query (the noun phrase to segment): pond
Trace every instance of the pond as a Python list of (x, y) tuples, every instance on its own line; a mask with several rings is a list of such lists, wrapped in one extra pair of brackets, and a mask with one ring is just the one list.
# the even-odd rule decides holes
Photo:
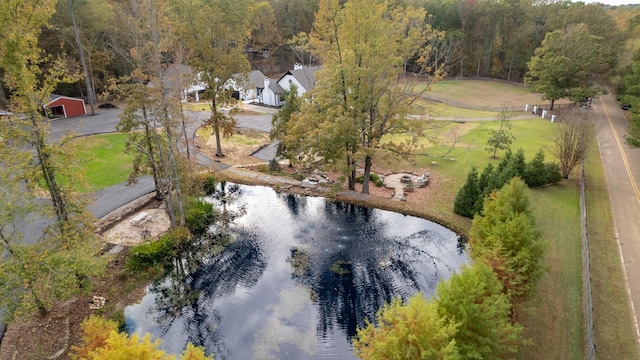
[(149, 333), (162, 340), (161, 349), (179, 354), (188, 342), (205, 347), (208, 354), (213, 353), (216, 360), (237, 359), (355, 359), (351, 343), (357, 328), (374, 319), (375, 313), (394, 297), (406, 298), (421, 291), (429, 298), (440, 280), (448, 277), (467, 261), (462, 240), (457, 234), (433, 222), (392, 212), (362, 207), (321, 198), (278, 193), (269, 187), (228, 185), (223, 195), (207, 198), (227, 215), (228, 222), (215, 224), (209, 233), (184, 252), (166, 277), (150, 286), (142, 302), (124, 309), (129, 332)]

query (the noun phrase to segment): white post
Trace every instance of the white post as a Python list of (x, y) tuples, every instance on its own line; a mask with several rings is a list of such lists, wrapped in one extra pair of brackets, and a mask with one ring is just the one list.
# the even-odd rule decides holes
[(525, 112), (528, 112), (529, 110), (529, 104), (526, 104), (525, 107)]
[(552, 115), (551, 118), (551, 122), (555, 122), (556, 115)]
[(546, 114), (547, 114), (547, 110), (543, 110), (542, 112), (542, 116), (540, 117), (545, 118)]
[(533, 112), (531, 113), (536, 114), (537, 110), (537, 106), (534, 106), (533, 108)]

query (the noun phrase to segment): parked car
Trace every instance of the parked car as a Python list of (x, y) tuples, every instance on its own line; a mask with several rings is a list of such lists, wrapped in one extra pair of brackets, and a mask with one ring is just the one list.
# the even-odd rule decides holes
[(622, 110), (626, 110), (627, 111), (631, 109), (631, 105), (629, 104), (621, 104), (620, 106)]

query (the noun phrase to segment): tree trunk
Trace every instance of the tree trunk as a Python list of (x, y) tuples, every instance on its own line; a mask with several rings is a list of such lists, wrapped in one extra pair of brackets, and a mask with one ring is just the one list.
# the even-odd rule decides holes
[(75, 35), (75, 39), (79, 50), (79, 54), (81, 66), (85, 83), (87, 94), (87, 99), (89, 103), (91, 110), (91, 115), (95, 115), (94, 102), (95, 104), (94, 95), (85, 60), (84, 53), (82, 45), (80, 38), (79, 31), (76, 21), (75, 16), (73, 9), (73, 0), (68, 0), (70, 16), (74, 30)]
[(220, 137), (220, 130), (218, 117), (215, 98), (212, 101), (212, 113), (214, 122), (213, 123), (213, 128), (216, 141), (216, 152), (215, 156), (218, 157), (224, 157), (224, 155), (222, 151)]
[(186, 222), (185, 217), (181, 191), (180, 182), (177, 166), (174, 154), (174, 150), (171, 127), (167, 125), (166, 127), (166, 131), (168, 142), (168, 153), (171, 176), (176, 190), (176, 203), (178, 212), (179, 220), (179, 225), (184, 226)]
[(550, 111), (552, 111), (554, 107), (555, 99), (551, 99)]
[[(151, 165), (153, 174), (154, 184), (156, 190), (156, 194), (155, 198), (158, 200), (163, 200), (164, 196), (161, 185), (160, 180), (161, 174), (154, 156), (156, 152), (153, 147), (153, 138), (151, 134), (152, 129), (149, 128), (148, 123), (145, 123), (145, 135), (147, 147), (148, 157), (149, 164)], [(145, 111), (143, 109), (143, 114)]]
[(512, 54), (509, 66), (508, 77), (507, 76), (507, 81), (510, 81), (512, 70), (513, 63), (514, 59), (514, 54)]
[(372, 164), (372, 159), (370, 155), (366, 155), (365, 160), (364, 174), (362, 192), (364, 194), (369, 194), (370, 177), (370, 173)]
[(32, 124), (34, 128), (33, 133), (34, 137), (34, 144), (43, 178), (45, 182), (52, 201), (57, 220), (60, 222), (64, 222), (68, 221), (68, 210), (62, 192), (57, 183), (56, 176), (56, 172), (54, 168), (50, 163), (51, 160), (43, 134), (38, 129), (39, 124), (35, 114), (31, 114)]
[(182, 128), (182, 132), (184, 137), (186, 151), (187, 159), (191, 160), (190, 159), (190, 152), (188, 135), (186, 130), (186, 126), (184, 112), (182, 104), (182, 101), (180, 101), (180, 112)]
[(0, 108), (3, 109), (8, 109), (8, 104), (4, 90), (1, 81), (0, 84)]
[(348, 189), (351, 190), (355, 190), (355, 163), (353, 159), (351, 154), (348, 154), (347, 157), (346, 161), (347, 169), (349, 173), (348, 180)]

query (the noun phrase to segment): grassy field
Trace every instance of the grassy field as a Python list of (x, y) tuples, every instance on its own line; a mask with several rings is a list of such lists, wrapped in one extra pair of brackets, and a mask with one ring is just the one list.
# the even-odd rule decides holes
[(117, 184), (126, 180), (128, 175), (132, 169), (132, 164), (133, 156), (124, 153), (125, 143), (127, 136), (124, 134), (104, 134), (87, 137), (81, 137), (74, 140), (77, 147), (83, 150), (77, 154), (85, 172), (85, 185), (79, 184), (78, 190), (84, 192), (92, 192)]
[(543, 238), (549, 243), (545, 260), (549, 270), (539, 284), (533, 297), (523, 304), (518, 318), (525, 328), (524, 336), (532, 340), (532, 345), (524, 348), (518, 358), (523, 359), (538, 359), (542, 360), (557, 359), (583, 359), (585, 355), (584, 348), (584, 336), (585, 332), (582, 289), (582, 264), (581, 249), (578, 181), (571, 180), (546, 188), (532, 191), (531, 201), (532, 209)]
[(410, 113), (417, 114), (423, 114), (432, 117), (439, 117), (468, 118), (496, 118), (498, 114), (494, 112), (484, 111), (465, 109), (425, 99), (418, 99), (413, 105)]

